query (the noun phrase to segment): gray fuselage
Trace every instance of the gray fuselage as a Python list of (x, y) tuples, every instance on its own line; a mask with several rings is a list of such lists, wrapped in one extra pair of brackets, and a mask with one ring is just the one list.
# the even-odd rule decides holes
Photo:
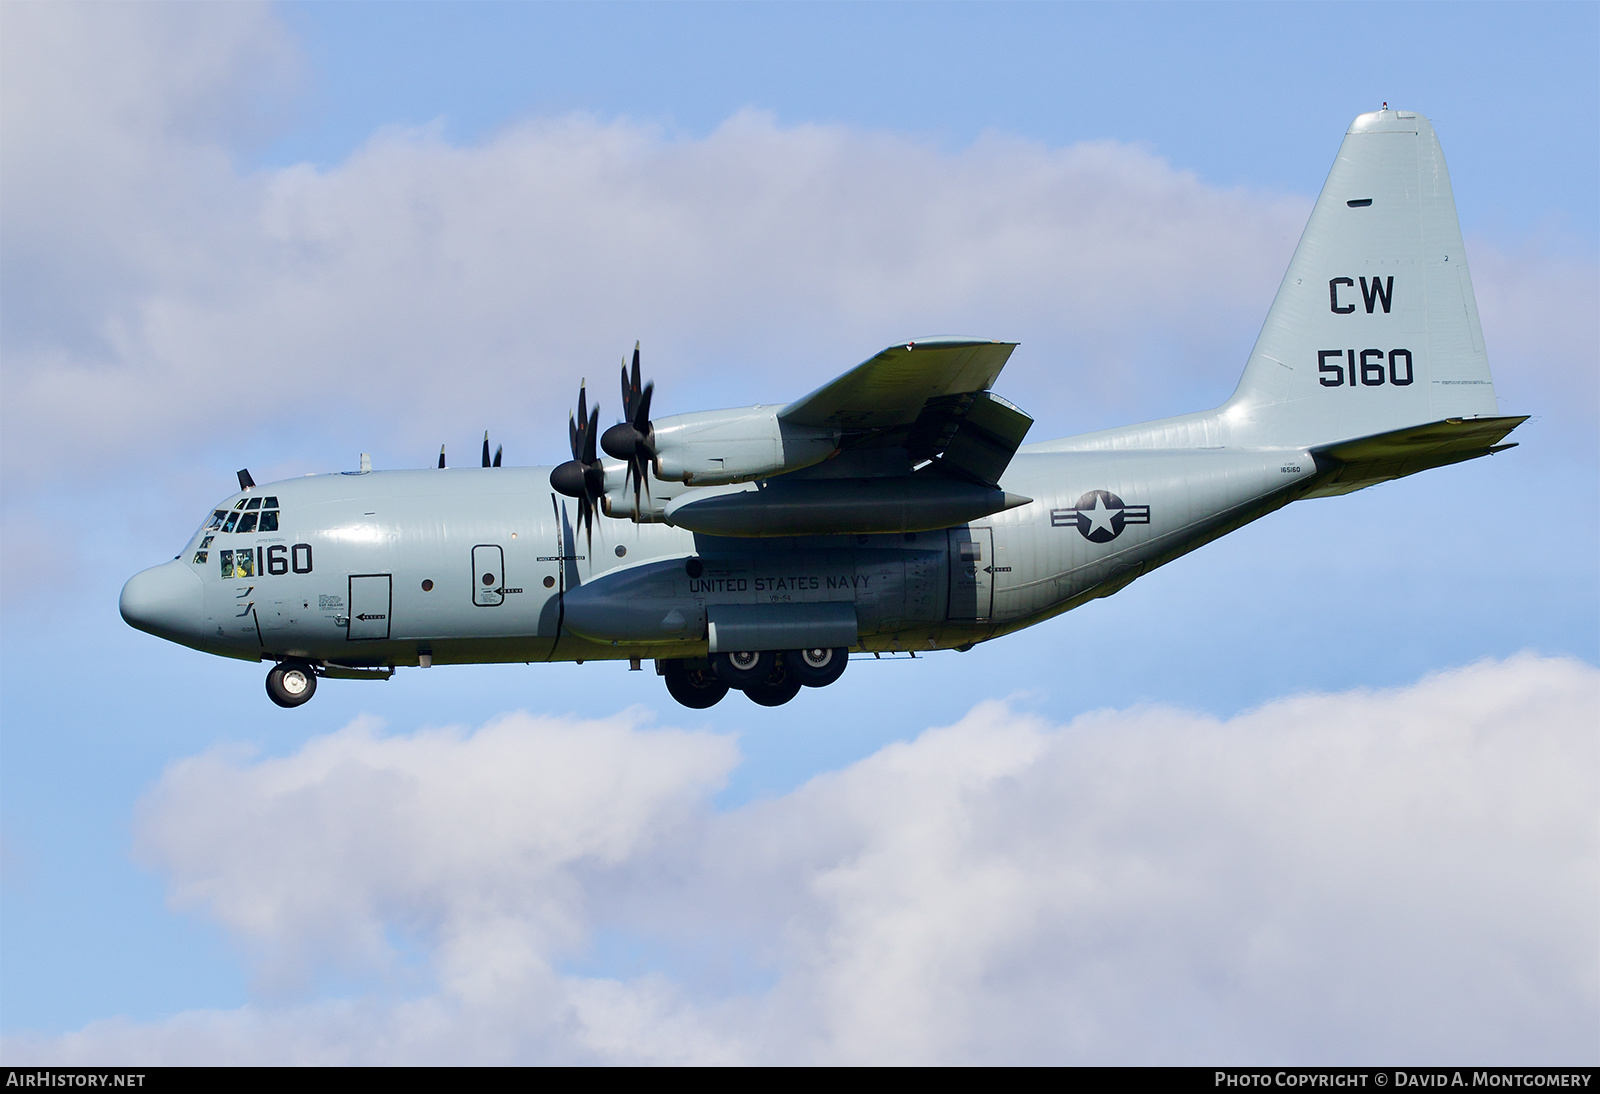
[(277, 500), (277, 529), (244, 533), (201, 529), (176, 560), (146, 573), (161, 611), (144, 610), (145, 629), (206, 652), (244, 659), (298, 659), (352, 667), (485, 662), (694, 657), (707, 653), (706, 613), (724, 605), (849, 605), (854, 608), (860, 651), (952, 649), (1019, 629), (1120, 588), (1141, 574), (1302, 495), (1316, 472), (1305, 449), (1254, 448), (1052, 451), (1072, 442), (1053, 442), (1020, 450), (1004, 476), (1003, 489), (1035, 499), (1030, 503), (957, 528), (889, 535), (757, 539), (710, 537), (663, 525), (599, 519), (590, 542), (575, 526), (570, 501), (551, 493), (548, 468), (416, 470), (319, 475), (258, 486), (217, 505), (226, 514), (253, 498)]

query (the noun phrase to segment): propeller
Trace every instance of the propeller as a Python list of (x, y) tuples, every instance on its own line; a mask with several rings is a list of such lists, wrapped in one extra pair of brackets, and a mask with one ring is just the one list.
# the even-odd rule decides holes
[(550, 476), (551, 485), (558, 492), (577, 499), (579, 504), (579, 523), (583, 525), (591, 547), (593, 516), (599, 505), (605, 489), (605, 473), (596, 451), (599, 411), (598, 403), (592, 412), (587, 411), (586, 384), (580, 384), (576, 419), (569, 415), (569, 435), (573, 458), (553, 469)]
[(443, 469), (447, 466), (446, 461), (445, 446), (441, 444), (441, 447), (437, 465), (439, 469)]
[(487, 468), (493, 467), (497, 468), (501, 467), (503, 447), (497, 445), (494, 453), (492, 463), (490, 455), (488, 433), (485, 431), (482, 449), (482, 467)]
[(635, 513), (639, 512), (640, 495), (652, 461), (655, 456), (653, 425), (650, 419), (650, 410), (653, 392), (653, 382), (641, 385), (640, 348), (637, 340), (632, 359), (631, 377), (626, 362), (622, 367), (621, 386), (625, 420), (607, 429), (601, 439), (601, 446), (606, 453), (627, 463), (627, 478), (632, 479), (635, 498)]

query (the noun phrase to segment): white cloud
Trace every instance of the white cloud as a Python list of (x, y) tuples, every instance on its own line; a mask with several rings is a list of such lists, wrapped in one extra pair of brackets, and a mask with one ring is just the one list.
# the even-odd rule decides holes
[[(590, 724), (510, 715), (481, 729), (382, 736), (360, 723), (279, 760), (211, 753), (173, 766), (146, 800), (138, 829), (142, 856), (165, 873), (177, 904), (201, 910), (250, 947), (274, 992), (237, 1011), (189, 1013), (160, 1023), (104, 1022), (59, 1039), (11, 1039), (4, 1054), (12, 1062), (336, 1061), (1287, 1062), (1580, 1062), (1594, 1058), (1600, 1015), (1600, 842), (1597, 838), (1600, 670), (1571, 661), (1525, 655), (1439, 674), (1404, 689), (1288, 698), (1224, 721), (1159, 707), (1097, 712), (1054, 727), (996, 702), (775, 799), (714, 815), (706, 800), (737, 758), (728, 738), (644, 728), (624, 717)], [(358, 998), (300, 1000), (283, 995), (282, 977), (333, 966), (369, 977)], [(584, 969), (583, 947), (621, 938), (648, 951), (650, 972)], [(422, 954), (420, 966), (396, 957), (394, 938)]]
[[(475, 147), (450, 147), (428, 131), (387, 131), (327, 172), (306, 166), (204, 181), (210, 199), (172, 212), (169, 231), (133, 241), (112, 230), (106, 245), (137, 246), (143, 263), (98, 315), (62, 317), (100, 331), (100, 351), (81, 348), (62, 330), (10, 349), (8, 461), (26, 467), (41, 435), (75, 421), (88, 457), (169, 443), (248, 409), (247, 430), (283, 424), (386, 421), (414, 448), (449, 427), (469, 428), (507, 402), (524, 429), (561, 421), (579, 376), (590, 375), (609, 399), (613, 362), (640, 335), (672, 409), (797, 394), (898, 338), (953, 331), (1048, 338), (1033, 366), (1045, 373), (1068, 352), (1090, 359), (1067, 386), (1083, 397), (1114, 400), (1128, 389), (1114, 365), (1157, 347), (1181, 346), (1164, 379), (1187, 385), (1182, 359), (1260, 319), (1304, 213), (1301, 201), (1215, 191), (1138, 149), (1108, 143), (1053, 149), (994, 136), (952, 156), (905, 137), (818, 126), (780, 127), (767, 116), (741, 113), (703, 140), (672, 140), (642, 126), (577, 117), (524, 122)], [(16, 259), (15, 281), (54, 261), (29, 251)], [(1058, 391), (1065, 378), (1033, 378), (1038, 391)]]

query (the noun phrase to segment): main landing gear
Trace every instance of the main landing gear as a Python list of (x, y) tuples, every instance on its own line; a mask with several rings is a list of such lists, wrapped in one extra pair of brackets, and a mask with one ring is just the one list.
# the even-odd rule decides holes
[(316, 674), (309, 664), (295, 662), (284, 662), (277, 665), (268, 673), (265, 686), (269, 698), (280, 707), (291, 708), (304, 704), (314, 695), (316, 688)]
[(741, 690), (756, 704), (771, 707), (780, 706), (794, 698), (803, 687), (821, 687), (833, 683), (843, 672), (848, 662), (848, 650), (842, 647), (784, 651), (743, 651), (713, 654), (707, 659), (675, 659), (662, 661), (660, 667), (670, 694), (680, 703), (693, 709), (704, 709), (716, 704), (731, 690)]

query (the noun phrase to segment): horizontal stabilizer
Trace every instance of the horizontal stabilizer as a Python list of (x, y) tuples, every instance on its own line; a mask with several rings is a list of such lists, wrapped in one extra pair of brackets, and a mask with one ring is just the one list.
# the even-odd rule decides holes
[(1526, 420), (1528, 416), (1500, 416), (1465, 419), (1455, 418), (1310, 448), (1320, 472), (1316, 487), (1308, 496), (1322, 496), (1345, 493), (1376, 483), (1497, 452), (1515, 445), (1501, 445), (1505, 436)]

